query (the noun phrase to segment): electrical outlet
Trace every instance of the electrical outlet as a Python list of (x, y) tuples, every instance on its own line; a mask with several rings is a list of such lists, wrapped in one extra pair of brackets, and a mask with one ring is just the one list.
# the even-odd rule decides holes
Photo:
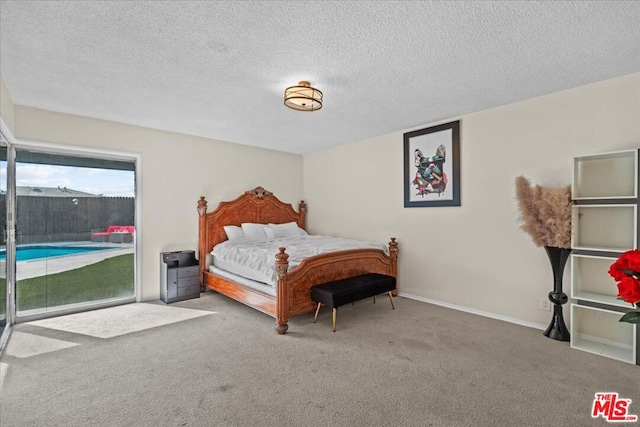
[(548, 298), (549, 297), (541, 297), (540, 300), (540, 306), (539, 304), (540, 310), (547, 311), (551, 311), (551, 303)]

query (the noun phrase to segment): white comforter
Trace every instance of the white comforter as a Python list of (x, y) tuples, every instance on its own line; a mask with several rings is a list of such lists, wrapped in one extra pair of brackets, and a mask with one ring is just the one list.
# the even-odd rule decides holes
[[(289, 270), (296, 267), (306, 258), (319, 254), (350, 249), (359, 249), (370, 248), (379, 249), (388, 254), (388, 249), (385, 244), (358, 240), (316, 235), (304, 235), (293, 237), (279, 238), (268, 240), (255, 240), (241, 239), (230, 241), (226, 241), (215, 246), (212, 252), (215, 266), (228, 270), (246, 277), (276, 286), (277, 282), (275, 267), (275, 256), (278, 252), (278, 247), (285, 247), (289, 263)], [(244, 274), (251, 269), (254, 274)]]

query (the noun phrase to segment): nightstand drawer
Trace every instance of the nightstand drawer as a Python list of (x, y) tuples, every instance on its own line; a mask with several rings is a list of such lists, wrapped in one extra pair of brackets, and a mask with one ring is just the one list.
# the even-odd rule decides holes
[(198, 282), (197, 284), (183, 287), (178, 287), (177, 291), (177, 296), (180, 297), (192, 295), (198, 295), (199, 297), (200, 290), (200, 286)]
[(190, 276), (192, 277), (183, 277), (178, 279), (177, 284), (178, 288), (188, 287), (191, 286), (196, 285), (199, 287), (200, 284), (199, 277), (195, 276)]
[(178, 277), (181, 278), (191, 276), (198, 276), (199, 274), (199, 266), (197, 265), (193, 265), (195, 266), (183, 267), (178, 268)]

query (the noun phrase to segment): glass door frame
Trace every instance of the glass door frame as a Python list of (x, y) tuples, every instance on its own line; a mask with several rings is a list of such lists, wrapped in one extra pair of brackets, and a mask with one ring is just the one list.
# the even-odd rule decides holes
[(16, 323), (15, 296), (15, 275), (16, 271), (15, 252), (15, 214), (16, 210), (15, 197), (15, 141), (12, 134), (2, 119), (0, 119), (0, 138), (7, 149), (7, 172), (6, 207), (6, 223), (5, 225), (7, 234), (6, 245), (6, 258), (5, 263), (6, 267), (5, 292), (6, 298), (5, 317), (6, 325), (0, 336), (0, 355), (4, 348), (11, 332), (12, 325)]
[[(9, 194), (12, 194), (11, 206), (13, 210), (9, 232), (12, 244), (7, 244), (7, 265), (12, 265), (12, 286), (9, 286), (9, 271), (7, 271), (7, 289), (11, 288), (11, 295), (7, 294), (7, 301), (12, 300), (8, 303), (7, 320), (7, 328), (11, 318), (11, 324), (41, 319), (56, 316), (141, 301), (141, 256), (142, 226), (141, 215), (142, 211), (141, 192), (141, 155), (137, 153), (104, 150), (87, 147), (69, 146), (58, 144), (19, 140), (15, 140), (13, 136), (9, 136), (11, 149), (7, 152), (12, 161), (8, 160), (7, 185), (12, 190), (7, 189), (7, 206), (10, 206)], [(135, 215), (136, 235), (134, 251), (134, 295), (115, 300), (90, 302), (80, 307), (55, 310), (40, 314), (30, 315), (17, 315), (15, 303), (15, 253), (16, 223), (15, 214), (16, 210), (15, 187), (15, 166), (16, 150), (28, 150), (56, 154), (86, 156), (106, 159), (130, 161), (135, 163)], [(0, 120), (2, 131), (6, 135), (4, 123)]]

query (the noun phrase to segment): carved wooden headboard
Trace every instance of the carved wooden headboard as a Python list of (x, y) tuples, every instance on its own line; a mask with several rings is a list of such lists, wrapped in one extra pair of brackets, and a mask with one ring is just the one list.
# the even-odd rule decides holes
[(305, 229), (306, 206), (303, 200), (299, 205), (299, 213), (295, 211), (292, 205), (282, 202), (270, 192), (261, 187), (256, 187), (255, 189), (247, 191), (233, 201), (221, 202), (214, 211), (207, 213), (207, 202), (203, 195), (198, 202), (199, 226), (199, 246), (198, 253), (202, 266), (207, 254), (211, 252), (215, 245), (228, 239), (223, 228), (226, 224), (239, 226), (243, 223), (259, 223), (263, 224), (270, 223), (278, 224), (292, 222), (296, 222), (300, 228)]

